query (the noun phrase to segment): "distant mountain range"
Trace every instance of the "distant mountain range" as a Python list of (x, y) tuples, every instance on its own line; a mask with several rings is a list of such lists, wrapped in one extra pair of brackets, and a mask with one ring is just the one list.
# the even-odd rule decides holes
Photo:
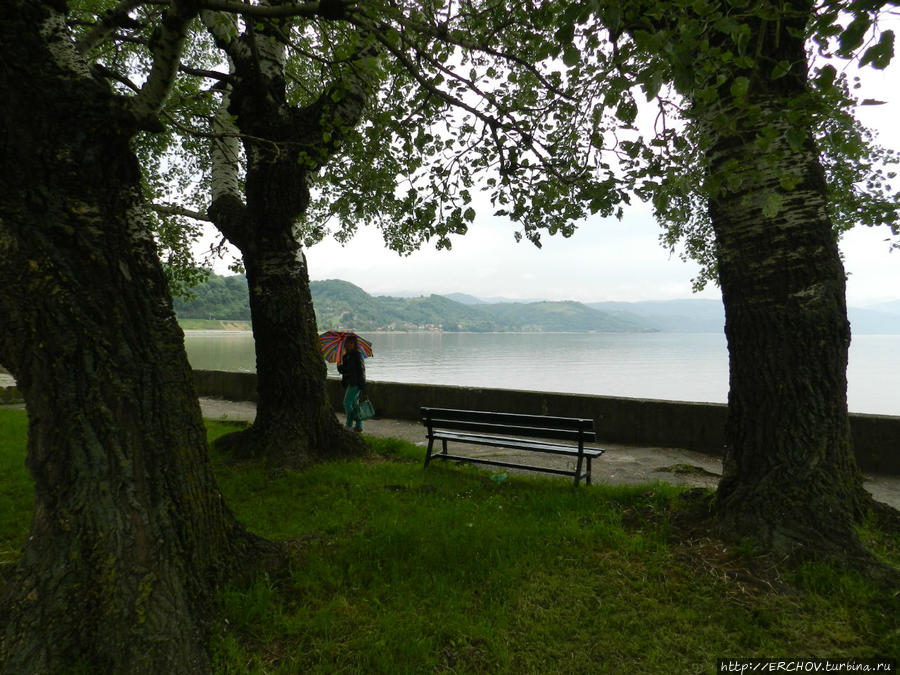
[(410, 297), (372, 296), (353, 284), (337, 280), (310, 282), (311, 290), (319, 328), (323, 330), (340, 327), (357, 330), (431, 330), (475, 332), (538, 331), (558, 332), (563, 331), (641, 332), (657, 330), (638, 316), (629, 317), (619, 313), (604, 312), (578, 302), (535, 302), (525, 303), (511, 302), (489, 303), (478, 300), (463, 302), (441, 295)]
[[(585, 331), (608, 332), (723, 332), (725, 323), (723, 305), (719, 300), (695, 299), (660, 301), (580, 303), (571, 301), (512, 301), (500, 298), (490, 299), (461, 294), (396, 297), (392, 296), (374, 296), (345, 280), (312, 281), (310, 286), (319, 329), (345, 328), (360, 331), (389, 330), (428, 330), (482, 332), (522, 331), (567, 332)], [(195, 297), (192, 301), (176, 300), (175, 307), (179, 318), (247, 320), (249, 316), (246, 281), (243, 277), (213, 277), (193, 290)], [(854, 334), (900, 334), (900, 299), (863, 308), (850, 308), (848, 312)]]

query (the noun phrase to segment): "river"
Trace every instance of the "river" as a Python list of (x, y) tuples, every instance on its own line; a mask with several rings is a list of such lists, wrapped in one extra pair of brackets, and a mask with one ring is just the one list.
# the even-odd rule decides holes
[[(726, 402), (728, 389), (728, 357), (724, 335), (715, 333), (447, 333), (425, 332), (417, 333), (373, 333), (363, 335), (373, 343), (374, 357), (366, 361), (367, 375), (371, 380), (503, 388), (704, 402)], [(900, 335), (859, 335), (853, 337), (848, 366), (848, 405), (849, 411), (900, 416)], [(238, 331), (186, 331), (186, 345), (189, 359), (194, 369), (255, 372), (252, 334)], [(336, 376), (335, 366), (329, 364), (329, 374)]]

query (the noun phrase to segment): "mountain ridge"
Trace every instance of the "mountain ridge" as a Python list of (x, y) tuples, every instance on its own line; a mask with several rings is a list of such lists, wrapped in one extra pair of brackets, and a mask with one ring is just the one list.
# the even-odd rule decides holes
[(603, 332), (646, 332), (655, 330), (642, 320), (612, 315), (574, 301), (521, 303), (463, 303), (445, 296), (433, 294), (414, 297), (372, 296), (356, 286), (340, 280), (311, 281), (310, 286), (319, 329), (343, 328), (355, 330), (438, 330), (446, 332), (505, 332), (509, 331), (538, 332), (594, 331)]
[[(723, 332), (725, 323), (723, 306), (720, 300), (700, 298), (633, 302), (611, 301), (586, 303), (571, 301), (524, 301), (505, 298), (500, 302), (461, 293), (408, 296), (373, 295), (347, 281), (331, 279), (310, 282), (318, 328), (324, 330), (339, 328), (362, 331), (380, 330), (466, 332)], [(224, 277), (212, 275), (209, 280), (193, 289), (194, 300), (175, 299), (175, 309), (179, 318), (246, 320), (250, 319), (246, 279), (239, 275)], [(889, 301), (865, 308), (851, 307), (848, 312), (854, 334), (900, 334), (900, 301)]]

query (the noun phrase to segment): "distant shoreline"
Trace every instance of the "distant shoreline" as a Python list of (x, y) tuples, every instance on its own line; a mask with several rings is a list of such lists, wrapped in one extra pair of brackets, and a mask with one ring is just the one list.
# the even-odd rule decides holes
[[(542, 330), (515, 330), (475, 331), (427, 329), (410, 330), (362, 329), (325, 329), (319, 328), (320, 333), (329, 330), (354, 332), (363, 336), (372, 334), (387, 335), (421, 334), (454, 335), (464, 334), (469, 335), (514, 334), (529, 335), (580, 334), (652, 334), (665, 332), (660, 330), (628, 331), (574, 330), (564, 331)], [(186, 320), (193, 322), (189, 325), (178, 321), (183, 331), (192, 333), (215, 332), (232, 333), (253, 332), (249, 322), (206, 320)], [(714, 331), (697, 331), (692, 334), (701, 334), (714, 333)], [(201, 322), (208, 325), (197, 325)], [(229, 326), (223, 328), (220, 324)]]
[(207, 319), (178, 319), (179, 326), (185, 331), (206, 331), (210, 330), (229, 331), (251, 331), (252, 327), (250, 321)]

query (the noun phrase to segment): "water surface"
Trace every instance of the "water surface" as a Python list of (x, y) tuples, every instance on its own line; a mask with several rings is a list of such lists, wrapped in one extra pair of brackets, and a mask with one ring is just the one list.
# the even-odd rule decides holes
[[(368, 376), (371, 380), (532, 390), (688, 401), (725, 403), (728, 390), (728, 357), (724, 334), (712, 333), (440, 333), (425, 332), (419, 333), (365, 333), (372, 342), (375, 356), (366, 362)], [(853, 337), (848, 372), (848, 398), (850, 411), (900, 416), (900, 335), (862, 335)], [(252, 334), (226, 331), (186, 331), (188, 358), (195, 369), (255, 372)], [(338, 376), (335, 367), (329, 364), (329, 375)]]

